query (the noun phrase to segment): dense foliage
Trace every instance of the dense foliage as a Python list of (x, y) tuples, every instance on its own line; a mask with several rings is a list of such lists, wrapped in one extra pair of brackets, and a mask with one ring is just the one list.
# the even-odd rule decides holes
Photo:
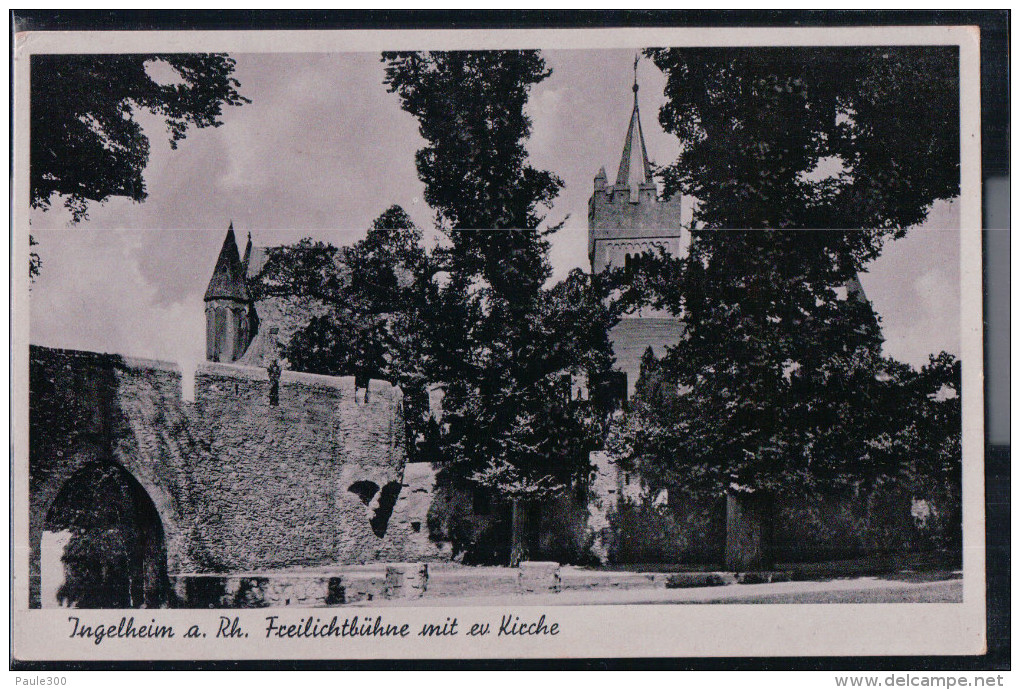
[(685, 193), (696, 199), (689, 254), (682, 258), (650, 257), (638, 265), (622, 297), (633, 304), (648, 302), (668, 309), (684, 322), (685, 335), (661, 362), (645, 359), (647, 371), (629, 415), (616, 426), (609, 445), (659, 485), (679, 486), (694, 494), (752, 496), (763, 506), (774, 497), (895, 477), (922, 462), (957, 472), (960, 454), (936, 449), (960, 436), (959, 417), (947, 403), (936, 407), (921, 380), (949, 385), (954, 362), (945, 354), (920, 373), (881, 356), (880, 325), (856, 279), (885, 244), (925, 218), (933, 202), (959, 193), (958, 81), (956, 48), (882, 48), (822, 49), (658, 49), (646, 51), (668, 78), (659, 122), (682, 141), (680, 157), (660, 171), (667, 194)]
[(436, 372), (445, 383), (443, 452), (449, 476), (480, 484), (504, 498), (535, 501), (550, 492), (560, 491), (588, 471), (586, 448), (592, 443), (587, 423), (563, 398), (561, 376), (566, 373), (599, 375), (610, 363), (605, 327), (609, 318), (588, 276), (577, 271), (553, 290), (542, 289), (549, 275), (547, 231), (540, 231), (540, 206), (549, 206), (563, 183), (553, 174), (528, 165), (525, 144), (531, 124), (524, 110), (530, 88), (550, 75), (538, 51), (384, 53), (387, 86), (400, 97), (401, 106), (416, 117), (426, 145), (416, 154), (417, 169), (425, 187), (425, 198), (436, 211), (437, 223), (449, 236), (449, 246), (443, 253), (450, 283), (445, 289), (466, 307), (452, 316), (469, 319), (451, 323), (455, 355)]
[[(439, 463), (441, 484), (449, 490), (485, 492), (497, 507), (536, 505), (542, 497), (563, 491), (589, 474), (588, 452), (598, 440), (602, 423), (587, 407), (570, 399), (569, 376), (598, 376), (612, 365), (607, 332), (615, 315), (604, 304), (597, 282), (579, 270), (549, 288), (548, 235), (557, 228), (542, 228), (541, 206), (549, 206), (563, 183), (553, 174), (528, 165), (525, 145), (531, 126), (524, 110), (530, 88), (549, 75), (537, 51), (384, 53), (386, 83), (406, 111), (417, 117), (425, 145), (416, 155), (417, 168), (445, 241), (426, 252), (421, 234), (396, 207), (377, 220), (365, 241), (341, 250), (309, 241), (273, 252), (261, 278), (266, 294), (310, 296), (330, 308), (292, 339), (286, 355), (294, 368), (333, 374), (357, 371), (399, 382), (421, 412), (427, 384), (441, 388), (443, 413), (440, 425), (421, 414), (415, 432), (420, 456)], [(522, 535), (515, 532), (518, 558), (523, 554)]]
[[(539, 209), (550, 204), (562, 184), (554, 174), (530, 167), (525, 146), (531, 127), (524, 110), (530, 88), (550, 74), (537, 51), (384, 53), (386, 84), (418, 122), (425, 144), (416, 157), (418, 173), (447, 241), (428, 252), (402, 213), (392, 208), (362, 243), (343, 250), (311, 245), (280, 250), (304, 252), (286, 289), (321, 298), (332, 310), (293, 338), (288, 356), (300, 368), (327, 373), (372, 372), (408, 386), (440, 385), (444, 393), (442, 423), (420, 429), (445, 488), (483, 490), (504, 506), (533, 506), (588, 476), (587, 452), (600, 443), (607, 420), (589, 406), (572, 401), (564, 377), (586, 375), (593, 384), (612, 367), (607, 334), (622, 310), (644, 304), (667, 309), (683, 321), (686, 335), (660, 362), (650, 354), (629, 413), (615, 422), (608, 445), (654, 485), (684, 487), (693, 494), (780, 494), (881, 482), (891, 477), (951, 477), (959, 470), (957, 362), (943, 354), (919, 372), (882, 357), (880, 325), (856, 279), (888, 242), (925, 217), (934, 200), (953, 197), (959, 190), (956, 57), (950, 48), (757, 49), (648, 50), (668, 79), (661, 123), (683, 143), (679, 158), (660, 171), (667, 192), (697, 197), (690, 251), (686, 257), (648, 256), (631, 269), (592, 277), (577, 270), (550, 289), (547, 234)], [(512, 562), (522, 555), (521, 526), (514, 520)]]
[[(662, 171), (667, 195), (680, 191), (698, 199), (697, 224), (716, 228), (779, 228), (874, 229), (900, 234), (908, 227), (923, 221), (932, 200), (952, 198), (960, 192), (959, 59), (957, 46), (655, 49), (647, 53), (668, 78), (659, 123), (684, 143), (678, 159)], [(856, 258), (866, 260), (878, 250), (880, 232), (868, 231), (849, 239)]]
[[(190, 127), (219, 127), (224, 106), (238, 106), (250, 101), (236, 91), (239, 84), (233, 76), (235, 61), (223, 54), (175, 54), (141, 55), (68, 54), (31, 56), (31, 203), (36, 208), (49, 208), (53, 195), (60, 195), (76, 221), (86, 218), (89, 204), (121, 195), (140, 203), (147, 195), (143, 172), (149, 157), (149, 142), (134, 115), (140, 110), (150, 111), (164, 120), (174, 149)], [(156, 81), (149, 70), (156, 64), (170, 68), (173, 80)]]
[[(87, 218), (90, 203), (102, 203), (117, 195), (140, 203), (148, 196), (143, 173), (149, 159), (150, 144), (135, 114), (145, 110), (164, 119), (172, 148), (176, 148), (190, 127), (220, 127), (223, 108), (251, 102), (237, 91), (240, 83), (232, 77), (235, 61), (223, 54), (56, 54), (31, 56), (30, 97), (30, 201), (32, 208), (49, 209), (55, 197), (61, 198), (75, 223)], [(30, 251), (29, 276), (34, 279), (41, 270), (42, 260), (37, 251)], [(154, 79), (150, 70), (156, 65), (169, 69), (174, 77), (167, 82)], [(30, 236), (31, 247), (37, 242)]]

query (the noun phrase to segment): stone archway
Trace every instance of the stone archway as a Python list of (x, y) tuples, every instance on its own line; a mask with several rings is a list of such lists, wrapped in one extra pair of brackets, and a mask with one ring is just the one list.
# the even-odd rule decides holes
[(90, 462), (73, 474), (62, 486), (46, 515), (40, 548), (41, 602), (43, 607), (69, 606), (80, 608), (151, 608), (168, 604), (169, 590), (163, 525), (153, 502), (135, 478), (120, 466), (111, 462)]

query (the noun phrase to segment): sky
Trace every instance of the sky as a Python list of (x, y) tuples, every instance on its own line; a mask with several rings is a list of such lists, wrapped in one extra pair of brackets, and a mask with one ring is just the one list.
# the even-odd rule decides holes
[[(402, 206), (422, 229), (433, 226), (433, 212), (422, 199), (423, 188), (414, 169), (414, 154), (423, 144), (414, 118), (400, 109), (398, 98), (383, 85), (383, 66), (377, 53), (336, 54), (234, 54), (239, 91), (253, 102), (225, 111), (221, 128), (191, 129), (176, 151), (171, 150), (163, 124), (149, 115), (139, 115), (152, 145), (145, 176), (149, 197), (141, 204), (118, 198), (90, 208), (89, 220), (74, 225), (61, 205), (30, 213), (31, 230), (43, 262), (41, 275), (31, 287), (31, 343), (186, 362), (203, 360), (205, 332), (203, 296), (228, 224), (233, 222), (242, 249), (248, 232), (256, 245), (276, 245), (308, 237), (343, 246), (363, 238), (372, 220), (394, 203)], [(633, 52), (625, 50), (542, 51), (553, 75), (533, 89), (527, 108), (534, 125), (527, 147), (532, 165), (557, 173), (566, 184), (546, 218), (550, 225), (566, 219), (565, 227), (552, 237), (551, 259), (555, 281), (577, 266), (587, 270), (587, 202), (600, 165), (615, 177), (632, 105)], [(919, 367), (940, 349), (960, 354), (959, 202), (942, 200), (933, 206), (926, 222), (891, 244), (860, 279), (882, 321), (886, 354)], [(680, 150), (677, 140), (661, 130), (657, 121), (665, 78), (645, 59), (638, 66), (642, 122), (649, 156), (654, 163), (668, 164)]]

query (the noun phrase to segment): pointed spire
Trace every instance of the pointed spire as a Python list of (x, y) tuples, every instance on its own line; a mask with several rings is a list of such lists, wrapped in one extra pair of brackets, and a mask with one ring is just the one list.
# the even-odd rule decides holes
[(241, 262), (231, 221), (212, 276), (204, 297), (205, 302), (216, 299), (231, 299), (244, 302), (250, 302), (251, 298), (246, 286), (244, 270)]
[(632, 88), (634, 95), (634, 101), (632, 113), (628, 128), (616, 181), (616, 186), (623, 187), (636, 187), (653, 184), (650, 165), (648, 159), (639, 116), (637, 70), (639, 56), (635, 56), (634, 67), (634, 82)]

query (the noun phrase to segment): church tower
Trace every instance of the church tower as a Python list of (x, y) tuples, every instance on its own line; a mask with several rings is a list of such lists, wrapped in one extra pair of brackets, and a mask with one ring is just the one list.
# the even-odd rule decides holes
[[(645, 253), (655, 253), (660, 249), (677, 257), (687, 250), (690, 240), (688, 229), (682, 226), (680, 197), (667, 200), (660, 199), (648, 159), (639, 112), (637, 73), (637, 59), (635, 59), (635, 76), (633, 86), (633, 106), (614, 185), (610, 186), (604, 166), (595, 177), (593, 193), (589, 202), (589, 226), (588, 249), (593, 274), (615, 267), (628, 267)], [(628, 396), (633, 394), (640, 369), (641, 358), (650, 346), (656, 357), (662, 357), (666, 348), (678, 343), (681, 332), (679, 323), (668, 314), (647, 309), (626, 315), (610, 334), (618, 368), (626, 374)]]
[[(211, 361), (231, 363), (242, 357), (257, 332), (258, 324), (253, 300), (246, 284), (246, 269), (241, 260), (235, 238), (232, 222), (228, 230), (211, 279), (205, 294), (207, 330), (207, 359)], [(251, 253), (250, 237), (245, 258)]]

